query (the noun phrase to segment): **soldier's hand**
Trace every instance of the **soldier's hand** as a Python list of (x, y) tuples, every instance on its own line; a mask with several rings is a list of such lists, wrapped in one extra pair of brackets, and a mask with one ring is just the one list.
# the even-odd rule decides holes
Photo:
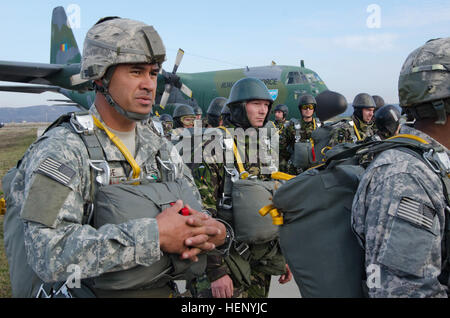
[(174, 205), (161, 212), (156, 218), (158, 223), (160, 246), (161, 250), (168, 253), (180, 254), (183, 259), (191, 259), (193, 262), (198, 260), (197, 255), (203, 251), (208, 251), (214, 249), (215, 245), (207, 240), (212, 236), (220, 234), (220, 229), (210, 226), (206, 224), (209, 218), (208, 216), (201, 213), (193, 213), (188, 216), (184, 216), (178, 213), (183, 207), (183, 202), (179, 199)]
[(292, 274), (288, 265), (287, 263), (286, 265), (286, 270), (285, 274), (281, 275), (279, 279), (279, 282), (280, 284), (284, 284), (290, 281), (291, 281), (293, 275)]
[[(189, 210), (189, 216), (193, 216), (187, 220), (188, 224), (194, 226), (206, 226), (206, 233), (208, 236), (208, 242), (212, 243), (216, 246), (222, 245), (225, 241), (226, 233), (226, 229), (223, 223), (218, 221), (204, 213), (195, 210), (190, 208), (189, 205), (185, 205)], [(186, 241), (186, 245), (189, 246), (202, 248), (202, 242), (198, 242), (189, 240), (191, 241)]]
[(233, 295), (233, 282), (229, 275), (225, 275), (215, 281), (211, 282), (211, 288), (212, 294), (214, 298), (231, 298)]

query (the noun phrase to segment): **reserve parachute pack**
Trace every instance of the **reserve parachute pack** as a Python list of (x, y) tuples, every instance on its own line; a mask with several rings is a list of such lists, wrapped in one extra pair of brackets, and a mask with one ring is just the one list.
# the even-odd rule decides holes
[(248, 244), (260, 244), (272, 241), (278, 238), (278, 227), (272, 224), (271, 220), (260, 218), (258, 212), (261, 207), (270, 204), (278, 181), (262, 181), (251, 175), (245, 170), (240, 152), (228, 130), (224, 127), (218, 127), (224, 131), (223, 145), (224, 150), (233, 151), (234, 157), (239, 169), (235, 167), (234, 162), (224, 162), (224, 168), (225, 172), (223, 193), (219, 203), (221, 217), (232, 223), (236, 241)]
[[(278, 189), (273, 198), (273, 203), (260, 210), (261, 215), (269, 214), (282, 224), (279, 232), (281, 248), (301, 293), (302, 297), (333, 298), (341, 297), (348, 298), (358, 298), (367, 296), (365, 281), (366, 276), (364, 260), (365, 256), (364, 251), (351, 227), (351, 213), (353, 199), (364, 171), (375, 156), (383, 151), (394, 148), (407, 152), (427, 163), (435, 172), (439, 172), (439, 166), (434, 155), (438, 153), (422, 139), (411, 135), (399, 135), (384, 141), (372, 141), (360, 144), (342, 144), (333, 148), (333, 154), (323, 165), (308, 170), (295, 177), (280, 173), (279, 179), (289, 180)], [(448, 183), (448, 176), (443, 177), (441, 172), (441, 179)]]
[[(308, 140), (304, 141), (301, 141), (301, 121), (300, 121), (292, 117), (291, 122), (293, 126), (295, 131), (295, 140), (293, 152), (291, 156), (290, 160), (295, 167), (300, 169), (305, 170), (312, 166), (316, 165), (319, 161), (318, 160), (318, 156), (316, 155), (316, 151), (322, 148), (315, 148), (315, 141), (312, 137)], [(322, 125), (318, 118), (313, 118), (314, 124), (314, 128), (313, 132), (320, 128)]]
[[(278, 226), (268, 218), (260, 218), (259, 209), (264, 206), (271, 203), (274, 194), (280, 182), (276, 180), (261, 180), (247, 172), (244, 167), (240, 152), (228, 130), (224, 127), (218, 127), (224, 131), (223, 146), (224, 150), (232, 151), (238, 168), (235, 167), (234, 162), (224, 162), (225, 173), (222, 197), (219, 201), (218, 217), (232, 224), (234, 232), (234, 249), (230, 249), (230, 253), (224, 260), (231, 272), (233, 277), (243, 286), (250, 287), (251, 283), (251, 269), (270, 275), (281, 275), (285, 273), (286, 263), (285, 259), (281, 253), (279, 246)], [(265, 138), (266, 147), (270, 146), (269, 140)], [(273, 161), (267, 166), (272, 167)], [(273, 171), (277, 170), (273, 167)]]
[[(49, 284), (43, 283), (28, 264), (25, 251), (23, 222), (20, 217), (21, 203), (18, 196), (12, 193), (23, 191), (24, 175), (19, 173), (20, 160), (15, 168), (11, 169), (2, 180), (6, 200), (7, 210), (4, 220), (4, 235), (5, 247), (9, 265), (13, 297), (95, 297), (96, 291), (112, 291), (115, 296), (126, 296), (127, 290), (133, 290), (158, 288), (175, 279), (191, 279), (202, 274), (206, 266), (206, 255), (199, 255), (199, 261), (195, 263), (185, 260), (180, 260), (178, 255), (164, 254), (159, 261), (151, 266), (137, 266), (128, 270), (106, 273), (92, 279), (82, 280), (82, 287), (69, 289), (64, 282)], [(201, 211), (201, 205), (184, 179), (174, 179), (174, 164), (170, 168), (171, 163), (167, 149), (163, 146), (158, 153), (162, 183), (151, 180), (144, 180), (139, 184), (119, 184), (109, 185), (108, 165), (104, 158), (103, 151), (95, 134), (83, 133), (82, 128), (94, 128), (90, 123), (93, 117), (87, 112), (63, 115), (47, 128), (44, 134), (51, 129), (58, 126), (67, 127), (79, 135), (87, 148), (92, 165), (91, 174), (91, 184), (97, 184), (91, 188), (91, 201), (86, 204), (82, 223), (91, 225), (97, 228), (105, 224), (118, 224), (133, 219), (148, 217), (154, 218), (157, 214), (179, 199), (196, 210)], [(28, 152), (40, 139), (39, 139), (26, 151)]]

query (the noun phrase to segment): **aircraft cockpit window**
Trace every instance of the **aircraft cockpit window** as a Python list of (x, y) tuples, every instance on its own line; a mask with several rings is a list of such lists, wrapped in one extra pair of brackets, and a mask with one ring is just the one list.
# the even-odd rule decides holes
[(295, 72), (289, 72), (287, 78), (287, 84), (302, 84), (306, 82), (308, 81), (303, 73)]
[(309, 83), (320, 82), (322, 81), (320, 77), (317, 74), (313, 73), (309, 73), (307, 74), (306, 75), (307, 79)]

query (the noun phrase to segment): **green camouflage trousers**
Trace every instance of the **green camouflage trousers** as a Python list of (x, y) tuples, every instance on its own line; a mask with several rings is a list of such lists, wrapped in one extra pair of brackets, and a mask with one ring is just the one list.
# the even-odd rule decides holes
[[(271, 275), (264, 273), (252, 270), (251, 273), (251, 285), (247, 288), (241, 286), (233, 280), (234, 289), (233, 294), (233, 298), (266, 298), (268, 297), (271, 280)], [(212, 298), (211, 284), (206, 274), (198, 278), (190, 284), (188, 284), (191, 292), (194, 297), (199, 298)]]

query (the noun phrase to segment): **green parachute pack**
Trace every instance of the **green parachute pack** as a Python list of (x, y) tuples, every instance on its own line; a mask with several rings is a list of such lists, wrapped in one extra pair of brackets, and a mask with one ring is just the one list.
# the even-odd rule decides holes
[[(6, 200), (7, 210), (4, 220), (4, 235), (5, 247), (9, 265), (13, 297), (50, 297), (55, 298), (94, 297), (98, 294), (105, 294), (117, 297), (126, 297), (129, 290), (160, 288), (170, 281), (181, 279), (191, 279), (201, 275), (206, 267), (206, 254), (200, 255), (198, 262), (193, 263), (187, 260), (181, 260), (178, 255), (164, 254), (159, 261), (150, 266), (137, 266), (128, 270), (105, 273), (97, 277), (81, 281), (81, 288), (69, 288), (65, 282), (51, 283), (44, 283), (36, 274), (28, 264), (25, 250), (23, 221), (20, 217), (22, 202), (16, 202), (14, 196), (10, 194), (21, 189), (16, 185), (23, 185), (24, 175), (18, 173), (21, 159), (15, 168), (11, 169), (2, 180)], [(153, 180), (141, 181), (140, 185), (128, 184), (117, 184), (109, 185), (107, 180), (106, 185), (97, 184), (95, 180), (103, 176), (96, 174), (91, 168), (91, 184), (96, 184), (91, 189), (91, 202), (85, 206), (85, 213), (82, 223), (98, 228), (105, 224), (117, 224), (144, 217), (152, 218), (179, 199), (195, 210), (202, 211), (202, 206), (185, 179), (174, 179), (172, 174), (164, 169), (161, 164), (161, 183)], [(55, 121), (44, 133), (58, 126), (64, 126), (79, 134), (86, 146), (91, 160), (107, 164), (103, 156), (103, 151), (95, 134), (82, 134), (70, 125), (71, 119), (91, 116), (88, 112), (64, 115)], [(168, 150), (163, 146), (159, 151), (159, 158), (167, 165), (170, 161)]]
[[(279, 228), (280, 246), (303, 298), (359, 298), (367, 296), (366, 277), (364, 260), (365, 256), (363, 248), (359, 243), (351, 228), (351, 213), (353, 199), (364, 171), (375, 156), (385, 150), (395, 148), (409, 153), (426, 162), (423, 155), (434, 149), (428, 144), (424, 144), (418, 137), (410, 135), (400, 135), (383, 141), (372, 141), (360, 144), (342, 144), (333, 148), (332, 155), (320, 166), (308, 170), (295, 177), (283, 174), (286, 181), (275, 193), (272, 204), (260, 210), (260, 215), (270, 214), (278, 224), (282, 223)], [(449, 180), (441, 176), (445, 186)], [(429, 162), (433, 161), (433, 157), (427, 157)]]

